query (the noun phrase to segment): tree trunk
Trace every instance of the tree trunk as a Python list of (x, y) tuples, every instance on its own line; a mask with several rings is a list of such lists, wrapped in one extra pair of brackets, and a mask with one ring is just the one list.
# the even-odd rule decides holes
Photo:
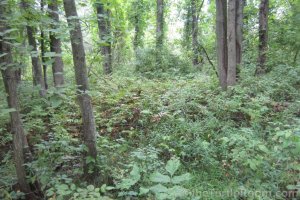
[(216, 26), (217, 46), (218, 67), (220, 86), (224, 89), (228, 88), (227, 87), (227, 72), (228, 67), (227, 46), (227, 23), (226, 25), (227, 17), (227, 0), (216, 0)]
[(237, 6), (236, 15), (236, 34), (237, 42), (236, 40), (237, 56), (237, 65), (241, 65), (242, 61), (242, 51), (243, 33), (243, 22), (244, 14), (243, 16), (244, 2), (246, 0), (237, 0), (236, 4), (237, 2), (236, 8)]
[(199, 50), (198, 43), (198, 27), (197, 8), (197, 4), (196, 0), (191, 0), (191, 4), (192, 18), (192, 40), (193, 54), (194, 52), (193, 59), (193, 65), (196, 66), (200, 63), (198, 58), (199, 56), (198, 48)]
[(266, 65), (265, 67), (266, 62), (267, 56), (266, 56), (268, 48), (267, 46), (268, 40), (268, 22), (269, 4), (269, 0), (261, 0), (261, 2), (259, 8), (259, 48), (258, 65), (256, 71), (256, 75), (264, 74), (266, 71)]
[(158, 51), (160, 51), (163, 46), (164, 38), (164, 0), (157, 0), (157, 16), (156, 21), (157, 19), (156, 28), (156, 46)]
[[(13, 64), (12, 56), (11, 51), (10, 42), (6, 41), (5, 35), (0, 34), (0, 54), (2, 55), (0, 58), (0, 64), (8, 67), (2, 70), (1, 71), (7, 96), (8, 107), (14, 111), (10, 112), (11, 126), (11, 131), (13, 136), (14, 159), (16, 170), (17, 180), (21, 191), (26, 194), (26, 199), (37, 199), (30, 187), (26, 179), (25, 160), (25, 153), (27, 148), (28, 150), (28, 145), (24, 131), (19, 111), (19, 107), (17, 93), (17, 80), (16, 73), (15, 69), (10, 66), (8, 66)], [(5, 5), (2, 0), (0, 3), (0, 32), (3, 33), (8, 30), (6, 23), (5, 14)]]
[(137, 51), (137, 49), (143, 45), (142, 38), (143, 34), (143, 30), (141, 29), (142, 17), (144, 10), (142, 9), (146, 9), (143, 7), (144, 1), (142, 0), (137, 0), (133, 3), (134, 13), (135, 11), (134, 19), (134, 23), (133, 21), (134, 27), (134, 35), (133, 44), (135, 52)]
[[(33, 85), (36, 86), (40, 86), (40, 94), (41, 96), (45, 96), (46, 94), (45, 88), (45, 84), (42, 73), (42, 68), (40, 60), (37, 46), (36, 41), (34, 35), (34, 28), (31, 26), (27, 25), (26, 27), (27, 31), (28, 42), (31, 48), (31, 59), (32, 63), (33, 81)], [(22, 0), (21, 3), (21, 8), (25, 10), (26, 11), (28, 11), (29, 5), (26, 0)]]
[[(73, 59), (75, 71), (75, 75), (77, 86), (77, 96), (81, 111), (83, 124), (83, 141), (86, 146), (88, 150), (84, 156), (83, 162), (84, 172), (85, 179), (89, 182), (91, 182), (95, 179), (95, 175), (97, 172), (95, 166), (86, 163), (86, 159), (91, 158), (96, 161), (97, 155), (96, 145), (96, 141), (95, 132), (96, 134), (95, 122), (91, 100), (91, 99), (87, 92), (88, 90), (88, 81), (86, 61), (80, 22), (77, 13), (75, 2), (74, 0), (64, 0), (64, 7), (68, 23), (70, 30), (70, 36), (73, 55)], [(93, 173), (89, 173), (89, 169), (91, 169), (92, 167)]]
[[(64, 77), (63, 72), (64, 64), (62, 58), (61, 40), (58, 38), (56, 33), (52, 31), (50, 33), (50, 51), (55, 53), (54, 57), (54, 61), (52, 65), (52, 71), (53, 75), (54, 85), (57, 88), (62, 87), (64, 84)], [(49, 1), (48, 7), (49, 11), (49, 15), (53, 21), (52, 22), (52, 29), (57, 29), (58, 27), (59, 19), (58, 8), (58, 4), (57, 0), (51, 0), (53, 1)]]
[(228, 61), (227, 80), (227, 86), (232, 86), (236, 84), (236, 75), (237, 61), (237, 57), (236, 40), (237, 42), (236, 33), (236, 0), (228, 0), (228, 10), (227, 29), (227, 34), (228, 54)]
[[(41, 41), (40, 39), (41, 45), (41, 55), (43, 71), (43, 75), (45, 87), (46, 91), (48, 89), (47, 76), (47, 65), (44, 63), (46, 63), (45, 54), (46, 50), (45, 43), (45, 35), (42, 27), (40, 27), (41, 33)], [(41, 0), (40, 4), (41, 8), (42, 15), (44, 12), (44, 0)]]
[(96, 3), (97, 20), (98, 22), (99, 35), (100, 39), (102, 56), (104, 57), (103, 66), (103, 70), (105, 74), (111, 74), (112, 72), (112, 45), (111, 41), (112, 39), (110, 27), (110, 15), (109, 11), (105, 9), (104, 4), (98, 1)]

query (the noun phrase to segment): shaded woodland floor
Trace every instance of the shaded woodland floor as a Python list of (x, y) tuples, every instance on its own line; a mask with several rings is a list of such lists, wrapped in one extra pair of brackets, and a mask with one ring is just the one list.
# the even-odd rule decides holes
[[(300, 78), (298, 69), (275, 68), (272, 72), (263, 77), (249, 76), (249, 71), (243, 70), (240, 84), (224, 93), (218, 86), (217, 79), (198, 73), (174, 77), (149, 79), (131, 71), (119, 69), (111, 78), (98, 78), (91, 76), (91, 91), (98, 134), (97, 143), (99, 157), (97, 164), (100, 170), (98, 179), (93, 186), (81, 182), (81, 153), (84, 149), (80, 142), (81, 124), (79, 108), (76, 103), (73, 86), (67, 86), (63, 92), (49, 91), (46, 99), (32, 97), (25, 84), (20, 88), (23, 119), (31, 149), (34, 153), (34, 161), (28, 164), (28, 169), (35, 172), (45, 194), (45, 199), (91, 199), (89, 195), (97, 197), (96, 193), (101, 194), (102, 199), (148, 199), (159, 199), (157, 195), (163, 193), (179, 199), (181, 193), (186, 195), (181, 199), (250, 199), (255, 191), (261, 191), (255, 199), (275, 199), (276, 192), (280, 192), (277, 199), (285, 199), (286, 191), (295, 194), (293, 185), (299, 181), (300, 119)], [(0, 178), (0, 192), (15, 199), (23, 195), (18, 193), (12, 157), (11, 136), (8, 130), (8, 112), (1, 114), (0, 143), (1, 155)], [(189, 173), (191, 177), (177, 183), (153, 181), (152, 175), (158, 171), (162, 174), (166, 174), (165, 164), (176, 157), (182, 163), (176, 171), (176, 175)], [(158, 184), (163, 188), (169, 189), (162, 193), (152, 188)], [(227, 195), (220, 196), (220, 192), (234, 192)], [(5, 108), (5, 99), (1, 99), (1, 107)], [(267, 190), (272, 193), (262, 193)]]

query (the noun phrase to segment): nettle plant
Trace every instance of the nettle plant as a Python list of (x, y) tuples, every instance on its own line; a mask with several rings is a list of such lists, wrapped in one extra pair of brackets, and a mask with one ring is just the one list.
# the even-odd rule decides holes
[[(125, 194), (135, 196), (155, 196), (155, 199), (162, 200), (169, 199), (173, 200), (174, 199), (183, 199), (189, 196), (189, 190), (183, 187), (183, 184), (191, 179), (191, 173), (185, 173), (180, 175), (176, 175), (181, 164), (179, 158), (171, 158), (167, 163), (165, 167), (164, 166), (165, 173), (161, 173), (160, 171), (156, 171), (151, 174), (147, 180), (149, 187), (140, 186), (144, 183), (140, 183), (139, 192), (132, 191), (119, 193), (120, 196), (123, 196)], [(118, 184), (117, 183), (116, 189), (119, 189), (123, 191), (126, 190), (128, 191), (130, 189), (139, 182), (146, 182), (145, 180), (140, 180), (142, 179), (141, 172), (140, 168), (135, 164), (128, 178), (124, 179)]]

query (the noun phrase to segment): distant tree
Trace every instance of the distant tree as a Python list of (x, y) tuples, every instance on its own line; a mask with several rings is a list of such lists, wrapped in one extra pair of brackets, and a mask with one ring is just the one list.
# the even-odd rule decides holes
[(237, 65), (241, 65), (242, 61), (242, 54), (243, 46), (242, 48), (243, 38), (243, 22), (244, 16), (243, 12), (245, 4), (245, 0), (237, 0), (236, 5), (236, 41), (237, 39), (236, 43), (237, 47), (236, 46), (237, 60)]
[(156, 46), (158, 50), (161, 50), (162, 47), (164, 42), (164, 27), (165, 23), (164, 18), (164, 10), (165, 4), (164, 0), (157, 0), (157, 8), (156, 25)]
[(25, 193), (27, 199), (38, 199), (32, 190), (29, 184), (26, 176), (28, 175), (26, 172), (25, 166), (26, 154), (29, 150), (28, 145), (19, 110), (19, 106), (17, 92), (17, 79), (16, 72), (17, 68), (13, 65), (13, 61), (11, 47), (11, 41), (8, 41), (9, 36), (7, 34), (9, 29), (7, 23), (6, 19), (6, 15), (8, 14), (5, 0), (0, 0), (0, 54), (0, 60), (1, 72), (7, 96), (7, 100), (8, 106), (11, 110), (10, 115), (11, 132), (13, 135), (13, 141), (14, 159), (15, 165), (18, 184), (20, 188), (21, 192)]
[(266, 71), (266, 62), (267, 58), (268, 42), (268, 24), (269, 4), (269, 0), (262, 0), (260, 1), (259, 12), (259, 49), (258, 54), (259, 52), (258, 59), (258, 63), (256, 71), (256, 75), (264, 74)]
[(105, 74), (111, 74), (112, 72), (112, 38), (111, 29), (110, 16), (110, 12), (101, 1), (97, 0), (95, 4), (96, 6), (97, 18), (99, 33), (100, 42), (102, 55), (104, 59), (103, 64), (103, 70)]
[(143, 40), (145, 25), (145, 18), (147, 11), (147, 0), (133, 0), (131, 4), (131, 9), (129, 14), (130, 16), (130, 20), (134, 27), (134, 35), (133, 42), (134, 50), (136, 51), (138, 48), (143, 46)]
[(237, 58), (237, 47), (236, 43), (237, 39), (236, 34), (236, 4), (237, 0), (228, 0), (228, 4), (227, 23), (227, 36), (228, 56), (228, 60), (227, 79), (227, 86), (230, 86), (235, 85), (236, 81)]
[(227, 88), (227, 75), (228, 63), (227, 50), (228, 52), (227, 45), (227, 0), (216, 0), (216, 26), (217, 46), (217, 53), (218, 63), (219, 81), (222, 88), (225, 89)]
[[(87, 152), (84, 156), (83, 164), (84, 170), (84, 177), (88, 182), (92, 182), (95, 178), (96, 168), (95, 166), (91, 166), (87, 164), (86, 159), (91, 158), (96, 160), (97, 156), (96, 141), (95, 133), (96, 134), (95, 122), (91, 100), (91, 98), (87, 92), (89, 88), (88, 85), (87, 67), (86, 63), (85, 52), (83, 44), (83, 39), (80, 22), (78, 16), (74, 0), (64, 0), (64, 6), (65, 12), (70, 30), (70, 36), (73, 55), (73, 59), (75, 72), (75, 76), (77, 87), (77, 96), (81, 112), (83, 124), (83, 141), (87, 148)], [(93, 173), (89, 172), (92, 167)]]
[(31, 25), (32, 23), (30, 20), (31, 9), (32, 9), (30, 5), (28, 0), (21, 0), (21, 9), (24, 9), (25, 13), (25, 19), (27, 20), (27, 24), (26, 26), (27, 32), (28, 42), (31, 49), (32, 73), (33, 71), (33, 84), (36, 86), (40, 86), (40, 93), (41, 97), (46, 95), (45, 84), (43, 77), (42, 70), (41, 62), (40, 61), (38, 49), (36, 40), (34, 27)]
[(194, 66), (199, 65), (202, 61), (204, 59), (201, 59), (199, 49), (198, 35), (199, 33), (199, 19), (200, 13), (204, 3), (204, 0), (202, 0), (201, 5), (198, 0), (191, 0), (191, 6), (192, 24), (192, 39), (193, 57), (193, 64)]
[(161, 56), (163, 45), (164, 47), (164, 40), (165, 34), (164, 27), (165, 23), (164, 18), (164, 10), (165, 4), (164, 0), (157, 0), (156, 3), (157, 3), (156, 8), (157, 6), (156, 15), (156, 62), (159, 66), (161, 64), (162, 60), (162, 54)]
[[(50, 31), (50, 48), (51, 52), (55, 53), (54, 58), (54, 60), (52, 64), (52, 69), (54, 84), (55, 87), (60, 87), (64, 85), (64, 73), (63, 75), (64, 68), (64, 64), (62, 58), (61, 40), (59, 39), (58, 35), (54, 31)], [(59, 21), (58, 6), (58, 1), (56, 0), (50, 0), (48, 4), (49, 15), (52, 20), (51, 25), (51, 30), (56, 29), (60, 26), (58, 26)]]
[[(43, 75), (45, 87), (46, 91), (48, 89), (47, 72), (47, 68), (45, 56), (46, 51), (46, 47), (45, 43), (46, 39), (46, 35), (45, 34), (42, 26), (40, 26), (40, 32), (41, 30), (40, 39), (41, 56), (43, 72)], [(41, 0), (40, 3), (41, 13), (43, 16), (44, 12), (44, 0)]]

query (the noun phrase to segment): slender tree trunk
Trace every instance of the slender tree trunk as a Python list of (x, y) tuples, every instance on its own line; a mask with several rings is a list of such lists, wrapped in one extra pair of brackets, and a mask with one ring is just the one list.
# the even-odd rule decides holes
[(135, 31), (134, 36), (134, 40), (133, 42), (135, 53), (140, 45), (140, 32), (139, 21), (139, 17), (137, 14), (135, 17), (134, 27)]
[(156, 64), (159, 66), (161, 66), (162, 62), (162, 51), (164, 44), (164, 0), (157, 0), (157, 8), (156, 25)]
[[(48, 89), (47, 76), (47, 65), (44, 63), (46, 63), (45, 54), (46, 50), (45, 43), (45, 35), (42, 27), (40, 27), (41, 33), (41, 38), (40, 43), (41, 41), (41, 56), (43, 72), (43, 75), (45, 87), (46, 91)], [(44, 13), (44, 0), (41, 0), (40, 4), (41, 8), (41, 12)]]
[[(84, 176), (87, 181), (91, 182), (95, 179), (95, 175), (97, 172), (95, 166), (88, 165), (86, 162), (86, 158), (92, 158), (96, 160), (97, 156), (96, 144), (96, 140), (95, 133), (96, 133), (95, 122), (91, 100), (91, 99), (87, 92), (88, 90), (88, 81), (86, 61), (85, 57), (85, 53), (83, 43), (83, 38), (81, 30), (81, 27), (76, 8), (75, 1), (73, 0), (64, 0), (64, 7), (68, 23), (70, 30), (70, 36), (73, 55), (73, 59), (75, 71), (75, 75), (77, 86), (77, 96), (81, 111), (83, 124), (83, 141), (86, 146), (88, 150), (84, 156), (83, 164), (84, 170)], [(93, 173), (89, 173), (90, 168), (92, 167)]]
[[(54, 85), (57, 88), (62, 87), (64, 84), (64, 73), (63, 75), (64, 64), (62, 58), (61, 40), (58, 38), (56, 33), (54, 32), (50, 32), (50, 51), (55, 53), (53, 65), (52, 63), (52, 71), (53, 75)], [(57, 29), (58, 27), (59, 19), (58, 8), (58, 4), (57, 0), (51, 0), (53, 1), (49, 1), (48, 7), (49, 11), (49, 15), (53, 21), (52, 22), (52, 29)]]
[(261, 0), (261, 2), (259, 8), (259, 49), (258, 64), (256, 72), (256, 75), (264, 74), (266, 71), (266, 65), (265, 67), (267, 57), (268, 43), (268, 22), (269, 4), (269, 0)]
[(143, 4), (144, 4), (143, 0), (137, 0), (133, 3), (134, 13), (135, 11), (134, 20), (134, 35), (133, 44), (135, 52), (136, 52), (138, 48), (142, 46), (143, 42), (142, 41), (143, 30), (141, 28), (141, 23), (144, 23), (140, 20), (142, 20), (142, 13), (144, 12), (143, 8), (144, 10)]
[(192, 40), (193, 54), (194, 52), (193, 59), (193, 65), (196, 66), (200, 63), (199, 58), (198, 60), (199, 56), (198, 48), (199, 50), (198, 43), (198, 27), (197, 8), (197, 4), (196, 0), (191, 0), (192, 19)]
[(236, 40), (237, 56), (237, 63), (239, 66), (242, 62), (242, 52), (243, 34), (243, 22), (244, 14), (243, 16), (244, 2), (246, 0), (237, 0), (236, 3), (237, 3), (236, 8), (237, 6), (236, 17), (236, 34), (237, 42)]
[(162, 47), (164, 42), (164, 5), (164, 0), (157, 0), (157, 16), (156, 21), (157, 19), (156, 26), (156, 44), (157, 50), (161, 50)]
[(228, 88), (227, 87), (227, 71), (228, 67), (227, 46), (227, 23), (226, 25), (227, 17), (227, 0), (216, 0), (216, 26), (217, 46), (218, 67), (220, 86), (224, 89)]
[[(26, 199), (37, 199), (30, 187), (26, 179), (25, 160), (25, 155), (28, 145), (24, 131), (19, 110), (18, 100), (17, 93), (17, 80), (16, 73), (15, 69), (9, 66), (13, 63), (11, 51), (10, 42), (6, 41), (6, 35), (0, 34), (0, 54), (2, 55), (0, 58), (0, 64), (8, 67), (1, 70), (2, 77), (4, 82), (5, 89), (7, 94), (7, 101), (9, 108), (14, 109), (14, 111), (10, 112), (11, 126), (11, 131), (13, 135), (14, 158), (16, 170), (17, 180), (21, 191), (26, 194)], [(6, 24), (5, 13), (5, 2), (1, 0), (0, 3), (0, 32), (3, 33), (8, 29)]]
[[(45, 96), (46, 95), (45, 84), (42, 73), (42, 68), (39, 56), (37, 45), (34, 35), (34, 28), (31, 26), (27, 25), (26, 27), (27, 31), (28, 42), (31, 48), (31, 56), (32, 66), (33, 78), (33, 82), (34, 86), (35, 86), (39, 85), (41, 89), (40, 90), (40, 94), (41, 96)], [(29, 4), (27, 2), (27, 0), (22, 0), (21, 3), (21, 8), (25, 10), (26, 12), (29, 8)]]
[(103, 65), (103, 69), (105, 74), (111, 74), (112, 72), (112, 45), (111, 41), (112, 39), (110, 27), (110, 15), (109, 11), (105, 9), (104, 4), (98, 1), (96, 3), (97, 20), (98, 22), (99, 35), (101, 44), (101, 49), (102, 55), (104, 58)]
[(236, 43), (237, 39), (236, 34), (236, 0), (228, 0), (228, 10), (227, 29), (227, 34), (228, 54), (228, 61), (227, 80), (227, 86), (231, 86), (236, 84), (236, 78), (237, 58), (237, 52)]

